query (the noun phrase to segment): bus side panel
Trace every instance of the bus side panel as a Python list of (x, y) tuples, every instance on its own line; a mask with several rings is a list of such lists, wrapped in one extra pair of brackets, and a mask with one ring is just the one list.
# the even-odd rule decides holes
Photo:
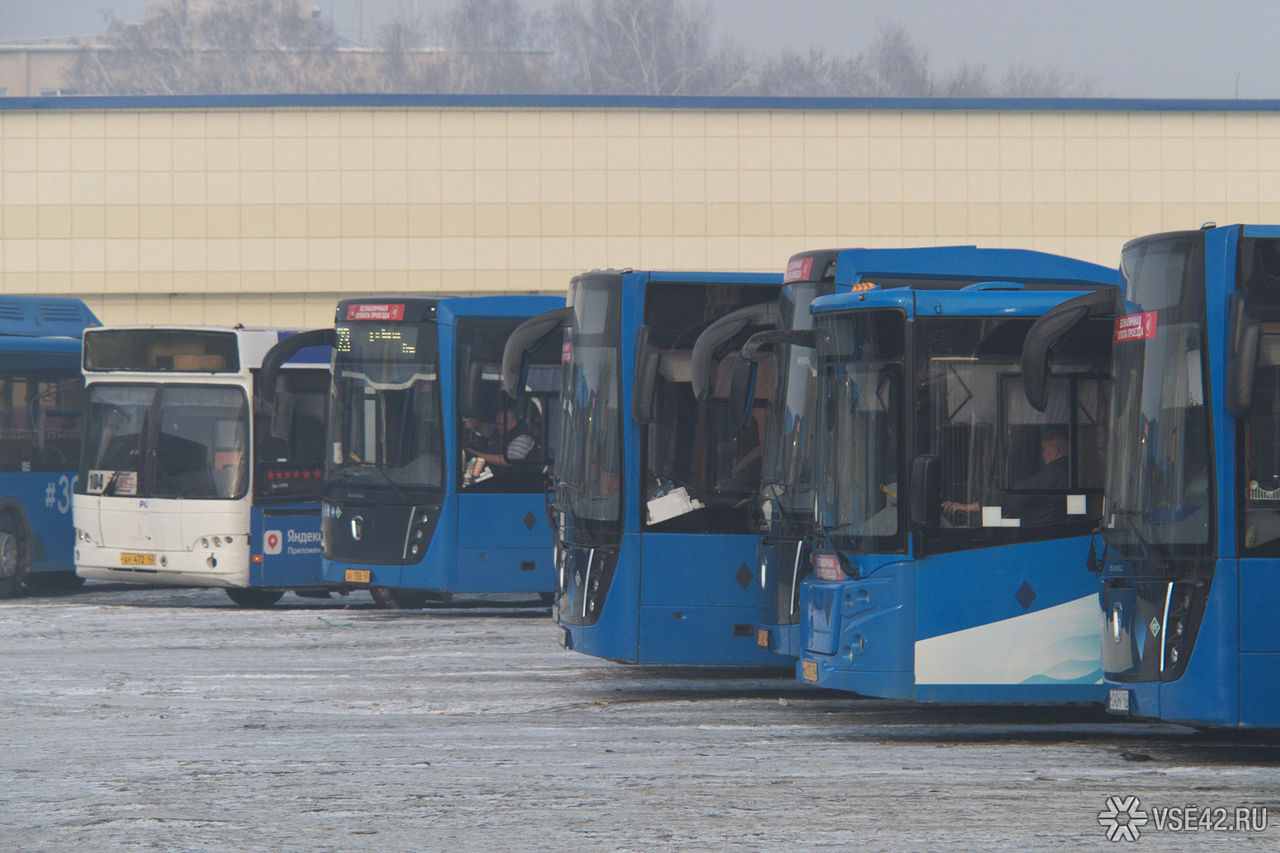
[(321, 563), (320, 516), (318, 507), (313, 503), (286, 506), (254, 507), (251, 516), (251, 555), (262, 558), (251, 562), (249, 576), (250, 587), (297, 587), (326, 585)]
[(644, 549), (640, 581), (639, 656), (642, 663), (737, 665), (786, 665), (756, 642), (755, 624), (759, 611), (758, 574), (756, 558), (757, 538), (739, 535), (703, 535), (643, 533)]
[(493, 494), (458, 495), (458, 553), (457, 592), (513, 592), (550, 593), (554, 587), (552, 538), (546, 522), (545, 498), (542, 494)]
[(698, 607), (749, 607), (753, 613), (743, 621), (756, 622), (759, 600), (758, 585), (757, 540), (755, 536), (734, 535), (645, 533), (643, 563), (641, 578), (641, 606)]
[(1280, 652), (1280, 632), (1276, 628), (1276, 614), (1280, 613), (1280, 561), (1272, 559), (1240, 559), (1240, 644), (1242, 652)]
[(640, 535), (624, 534), (614, 572), (600, 615), (595, 624), (583, 626), (563, 624), (566, 647), (585, 654), (616, 661), (633, 663), (646, 661), (638, 659), (638, 638)]
[(21, 504), (26, 514), (31, 530), (31, 572), (74, 571), (74, 537), (71, 510), (71, 499), (77, 478), (75, 474), (55, 472), (29, 473), (6, 473), (5, 478), (11, 492), (1, 500), (14, 500)]
[[(1216, 566), (1205, 612), (1186, 671), (1178, 680), (1160, 683), (1159, 718), (1169, 721), (1234, 726), (1239, 723), (1241, 704), (1240, 696), (1241, 682), (1238, 630), (1239, 586), (1235, 560), (1221, 560)], [(1147, 714), (1147, 709), (1139, 707), (1139, 713)]]

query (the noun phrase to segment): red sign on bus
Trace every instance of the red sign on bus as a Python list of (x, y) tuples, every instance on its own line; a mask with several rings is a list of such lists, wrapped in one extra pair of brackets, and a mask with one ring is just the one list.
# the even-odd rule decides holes
[(790, 260), (784, 277), (784, 283), (788, 283), (796, 281), (804, 281), (809, 279), (813, 262), (813, 256), (799, 258), (794, 258)]
[(1129, 341), (1152, 339), (1156, 337), (1158, 312), (1153, 311), (1120, 316), (1115, 321), (1113, 342), (1118, 343)]
[(349, 305), (346, 317), (347, 321), (400, 321), (404, 319), (405, 304), (385, 303), (363, 303)]

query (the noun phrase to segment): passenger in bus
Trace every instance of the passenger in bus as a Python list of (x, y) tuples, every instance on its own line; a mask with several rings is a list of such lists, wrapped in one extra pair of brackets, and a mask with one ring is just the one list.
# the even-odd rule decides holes
[[(519, 417), (514, 407), (508, 404), (500, 410), (497, 421), (490, 432), (483, 428), (489, 425), (476, 425), (475, 434), (480, 435), (488, 434), (497, 440), (491, 448), (483, 449), (479, 446), (464, 447), (464, 453), (473, 461), (495, 468), (508, 467), (513, 463), (525, 460), (534, 449), (535, 439), (530, 429)], [(486, 479), (483, 470), (472, 473), (473, 467), (469, 462), (468, 472), (476, 482)]]
[(1040, 526), (1064, 522), (1067, 517), (1065, 492), (1070, 486), (1068, 449), (1069, 445), (1066, 431), (1060, 428), (1047, 428), (1041, 436), (1041, 458), (1044, 464), (1039, 470), (1014, 484), (1009, 491), (1000, 490), (985, 496), (982, 501), (968, 502), (944, 501), (941, 505), (942, 512), (951, 521), (961, 524), (964, 514), (980, 512), (983, 506), (1001, 507), (1003, 519), (1019, 518), (1023, 526)]

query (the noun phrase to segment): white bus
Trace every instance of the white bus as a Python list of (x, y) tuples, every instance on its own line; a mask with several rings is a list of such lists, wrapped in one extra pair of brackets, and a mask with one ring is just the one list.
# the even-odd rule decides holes
[[(298, 334), (287, 330), (234, 327), (135, 326), (90, 328), (84, 337), (83, 368), (86, 384), (86, 408), (79, 476), (73, 503), (76, 573), (85, 579), (225, 588), (229, 597), (240, 606), (270, 606), (287, 590), (326, 597), (333, 587), (322, 580), (319, 506), (329, 374), (328, 330)], [(277, 360), (287, 352), (273, 389), (261, 388), (258, 377), (265, 359)], [(314, 338), (319, 347), (298, 347)]]

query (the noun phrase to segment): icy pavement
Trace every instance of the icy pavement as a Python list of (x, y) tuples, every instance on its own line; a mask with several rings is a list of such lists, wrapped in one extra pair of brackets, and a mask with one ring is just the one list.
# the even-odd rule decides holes
[[(624, 667), (561, 650), (545, 608), (482, 606), (408, 612), (375, 610), (364, 594), (330, 602), (287, 597), (270, 611), (241, 611), (219, 591), (90, 588), (76, 594), (0, 602), (0, 646), (6, 655), (0, 697), (0, 849), (12, 851), (326, 851), (719, 849), (1018, 850), (1039, 848), (1278, 849), (1280, 842), (1280, 743), (1201, 735), (1176, 727), (1117, 722), (1091, 710), (919, 707), (808, 690), (784, 675)], [(1107, 841), (1097, 816), (1111, 796), (1136, 796), (1142, 807), (1267, 807), (1270, 826), (1265, 832), (1163, 832), (1146, 823), (1137, 844)]]

